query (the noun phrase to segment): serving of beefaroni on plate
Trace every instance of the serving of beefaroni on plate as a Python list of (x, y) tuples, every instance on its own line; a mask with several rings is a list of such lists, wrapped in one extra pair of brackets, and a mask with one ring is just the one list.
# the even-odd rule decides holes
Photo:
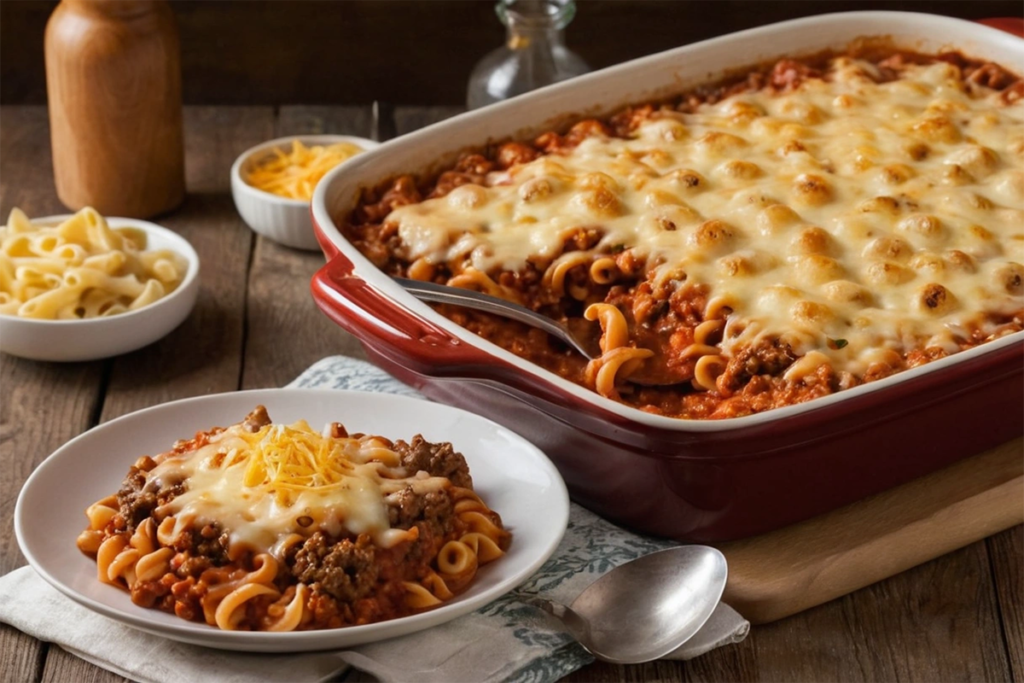
[(142, 456), (131, 467), (119, 491), (87, 508), (88, 527), (78, 538), (78, 548), (97, 559), (98, 580), (128, 589), (133, 602), (229, 630), (288, 631), (362, 625), (412, 614), (448, 601), (472, 581), (479, 566), (501, 558), (512, 539), (498, 516), (476, 495), (465, 459), (448, 443), (432, 444), (417, 436), (407, 443), (372, 435), (350, 434), (337, 422), (318, 432), (304, 422), (275, 426), (261, 405), (239, 424), (200, 432), (156, 457)]

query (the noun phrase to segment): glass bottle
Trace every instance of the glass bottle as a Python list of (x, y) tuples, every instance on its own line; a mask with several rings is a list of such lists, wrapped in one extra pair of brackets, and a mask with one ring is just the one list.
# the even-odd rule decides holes
[(478, 63), (470, 76), (467, 95), (467, 106), (471, 109), (491, 104), (537, 88), (589, 72), (588, 64), (563, 45), (563, 31), (575, 14), (575, 0), (502, 0), (496, 4), (496, 13), (507, 29), (506, 45), (491, 52)]
[(69, 209), (76, 210), (88, 205), (107, 215), (145, 218), (168, 211), (180, 204), (184, 196), (184, 169), (180, 55), (179, 40), (173, 15), (168, 3), (149, 0), (62, 0), (51, 16), (45, 32), (45, 57), (54, 171), (58, 196)]

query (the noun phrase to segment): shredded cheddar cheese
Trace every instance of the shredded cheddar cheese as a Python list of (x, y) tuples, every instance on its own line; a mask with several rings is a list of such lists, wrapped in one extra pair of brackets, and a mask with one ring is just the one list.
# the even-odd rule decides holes
[(387, 449), (372, 447), (354, 440), (329, 438), (311, 429), (304, 420), (291, 425), (277, 425), (266, 427), (255, 435), (249, 454), (243, 484), (247, 487), (265, 486), (276, 493), (278, 505), (290, 505), (289, 491), (324, 490), (344, 485), (346, 479), (355, 476), (355, 465), (368, 459), (397, 466), (397, 456)]
[(150, 480), (188, 481), (187, 488), (162, 508), (163, 513), (204, 523), (215, 522), (230, 530), (231, 539), (256, 549), (269, 550), (286, 534), (313, 524), (333, 535), (371, 533), (377, 544), (385, 548), (404, 537), (405, 531), (390, 529), (386, 498), (409, 487), (419, 495), (449, 486), (447, 479), (407, 471), (387, 440), (371, 435), (334, 437), (327, 431), (320, 433), (301, 420), (289, 425), (266, 425), (253, 434), (237, 424), (210, 438), (205, 446), (169, 457), (147, 474)]
[(257, 189), (290, 199), (309, 200), (319, 180), (329, 171), (339, 164), (364, 150), (356, 145), (346, 142), (308, 147), (297, 139), (292, 141), (292, 151), (287, 153), (278, 148), (274, 148), (274, 156), (261, 161), (247, 176), (247, 182)]

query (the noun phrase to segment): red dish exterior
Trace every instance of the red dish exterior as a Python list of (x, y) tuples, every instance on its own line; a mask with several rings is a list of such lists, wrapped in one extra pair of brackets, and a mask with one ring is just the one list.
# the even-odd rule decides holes
[(841, 506), (905, 482), (1024, 434), (1024, 343), (1019, 332), (1010, 343), (994, 343), (937, 371), (912, 373), (878, 391), (849, 391), (842, 401), (808, 403), (806, 411), (717, 431), (689, 430), (684, 419), (677, 428), (655, 428), (607, 410), (565, 390), (543, 372), (530, 373), (459, 338), (388, 297), (364, 279), (318, 220), (314, 206), (314, 226), (329, 262), (312, 280), (313, 295), (322, 311), (359, 339), (373, 363), (434, 399), (479, 413), (522, 434), (548, 454), (563, 474), (573, 499), (599, 514), (638, 531), (693, 541), (724, 541), (764, 532)]

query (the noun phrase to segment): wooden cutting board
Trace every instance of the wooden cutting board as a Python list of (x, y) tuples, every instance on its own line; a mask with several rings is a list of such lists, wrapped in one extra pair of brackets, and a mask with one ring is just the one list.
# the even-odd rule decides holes
[(754, 624), (777, 620), (836, 598), (1024, 522), (1024, 439), (1017, 439), (987, 452), (967, 459), (942, 470), (832, 512), (763, 535), (719, 545), (729, 562), (729, 578), (723, 599)]

